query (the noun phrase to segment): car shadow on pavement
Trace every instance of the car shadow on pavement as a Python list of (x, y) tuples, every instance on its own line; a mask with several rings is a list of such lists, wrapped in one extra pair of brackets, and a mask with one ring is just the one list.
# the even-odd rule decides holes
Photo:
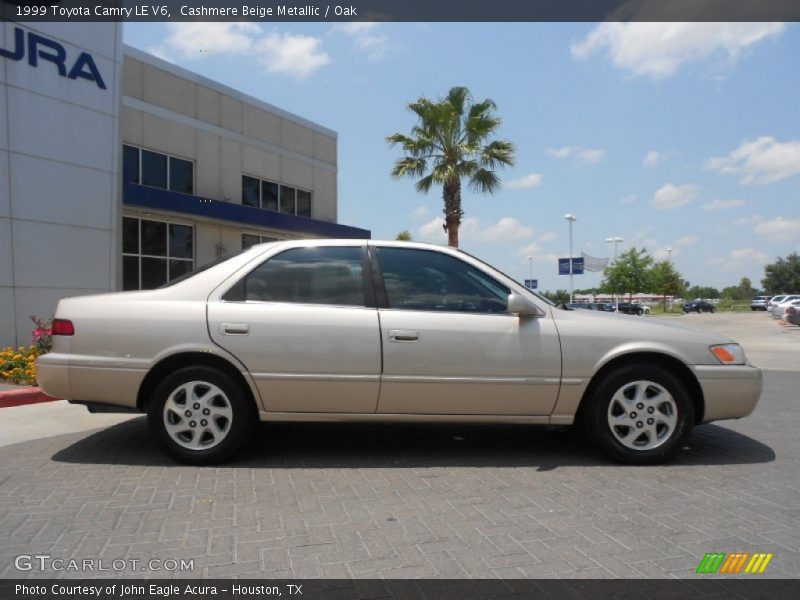
[[(608, 466), (613, 464), (584, 440), (579, 430), (570, 428), (552, 428), (515, 425), (294, 423), (260, 423), (253, 437), (239, 453), (221, 467), (250, 468), (404, 468), (435, 467), (532, 467), (542, 471), (571, 466)], [(56, 452), (52, 457), (54, 461), (71, 463), (164, 466), (177, 464), (160, 452), (148, 430), (145, 418), (138, 418), (93, 433)], [(776, 459), (773, 450), (761, 442), (722, 426), (706, 425), (696, 428), (687, 445), (669, 465), (719, 465), (765, 463)]]

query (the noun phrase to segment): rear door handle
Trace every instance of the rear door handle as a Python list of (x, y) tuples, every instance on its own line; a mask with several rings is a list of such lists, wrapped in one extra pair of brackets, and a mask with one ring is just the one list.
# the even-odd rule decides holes
[(249, 324), (243, 323), (221, 323), (220, 326), (220, 333), (227, 335), (248, 335), (250, 328)]
[(389, 341), (404, 343), (403, 342), (419, 342), (419, 332), (410, 330), (390, 330), (389, 335)]

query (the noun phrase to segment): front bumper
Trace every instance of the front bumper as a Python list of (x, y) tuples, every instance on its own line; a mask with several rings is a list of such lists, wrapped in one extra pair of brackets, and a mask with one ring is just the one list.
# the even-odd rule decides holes
[(703, 392), (705, 407), (703, 422), (745, 417), (753, 411), (761, 395), (763, 380), (761, 369), (750, 365), (696, 365), (691, 367), (699, 382)]

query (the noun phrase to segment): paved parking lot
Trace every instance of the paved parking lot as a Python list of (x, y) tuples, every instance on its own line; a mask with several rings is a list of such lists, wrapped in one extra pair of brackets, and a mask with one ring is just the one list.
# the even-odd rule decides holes
[[(19, 554), (45, 553), (60, 558), (195, 559), (195, 568), (175, 576), (335, 577), (690, 577), (706, 552), (762, 551), (775, 555), (763, 577), (798, 577), (800, 566), (800, 373), (787, 367), (800, 358), (800, 338), (777, 342), (781, 359), (766, 375), (764, 396), (754, 415), (744, 420), (698, 427), (686, 449), (669, 466), (629, 467), (610, 464), (572, 432), (524, 427), (492, 426), (297, 424), (261, 425), (258, 437), (235, 463), (215, 469), (178, 466), (157, 453), (141, 416), (98, 430), (42, 438), (6, 446), (0, 469), (0, 577), (43, 576), (85, 577), (87, 573), (17, 572), (12, 561)], [(743, 333), (745, 346), (756, 364), (776, 354), (770, 336), (786, 336), (765, 315), (716, 315), (679, 317), (684, 323)], [(143, 571), (134, 574), (164, 578), (164, 572)]]

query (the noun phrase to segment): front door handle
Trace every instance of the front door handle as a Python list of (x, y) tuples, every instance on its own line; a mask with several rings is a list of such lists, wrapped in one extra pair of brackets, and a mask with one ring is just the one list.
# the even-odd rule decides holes
[(220, 326), (220, 330), (222, 334), (229, 335), (248, 335), (250, 329), (249, 324), (243, 323), (222, 323)]
[(389, 335), (389, 340), (395, 342), (405, 343), (412, 342), (419, 342), (419, 331), (403, 330), (390, 330)]

